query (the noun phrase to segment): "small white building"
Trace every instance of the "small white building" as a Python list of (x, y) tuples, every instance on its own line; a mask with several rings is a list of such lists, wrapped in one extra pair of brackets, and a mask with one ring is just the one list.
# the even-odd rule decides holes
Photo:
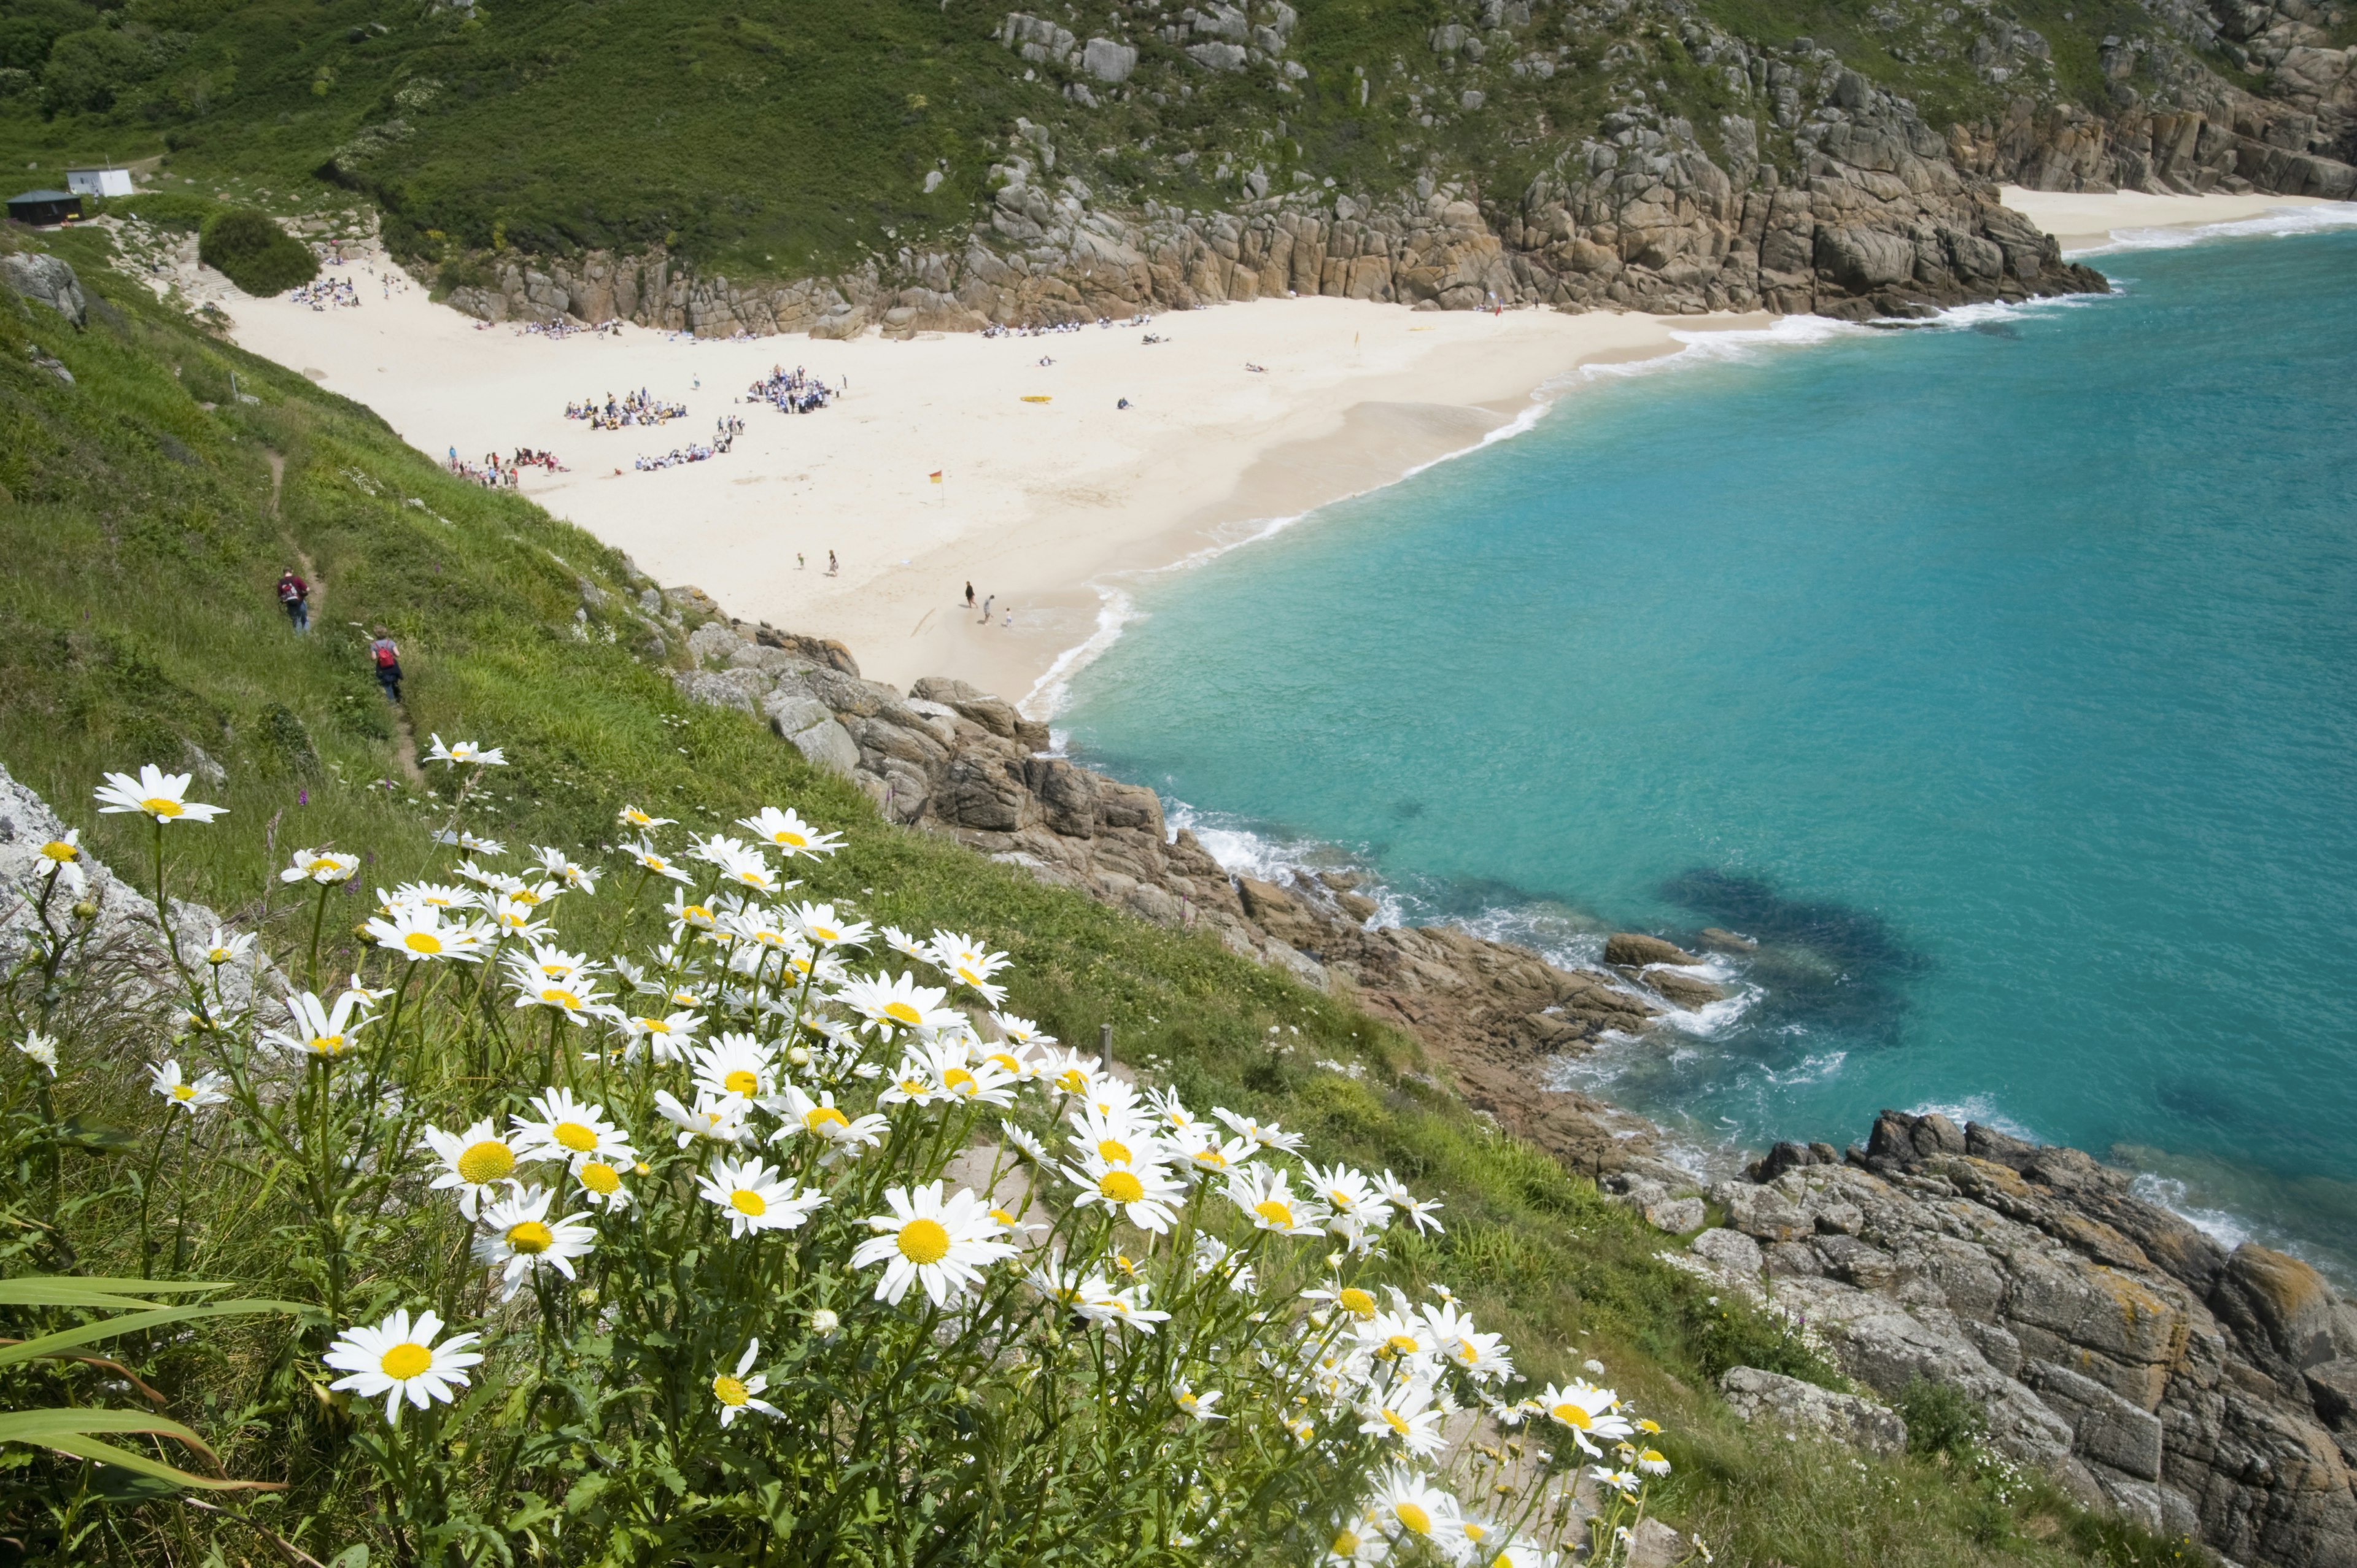
[(104, 198), (133, 195), (135, 191), (129, 169), (118, 167), (70, 168), (67, 172), (67, 187), (70, 191), (84, 196)]

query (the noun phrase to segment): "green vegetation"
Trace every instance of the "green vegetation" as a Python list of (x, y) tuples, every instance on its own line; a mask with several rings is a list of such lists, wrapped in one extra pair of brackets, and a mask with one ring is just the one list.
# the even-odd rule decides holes
[(317, 276), (317, 263), (308, 247), (292, 238), (267, 214), (246, 207), (221, 211), (201, 222), (199, 259), (225, 274), (249, 295), (268, 295), (297, 286)]
[[(510, 760), (467, 799), (465, 825), (511, 845), (550, 844), (617, 876), (615, 811), (631, 802), (708, 833), (765, 803), (790, 806), (846, 841), (840, 855), (802, 870), (806, 893), (905, 929), (966, 930), (1013, 957), (1007, 1008), (1081, 1043), (1110, 1023), (1119, 1057), (1198, 1106), (1225, 1104), (1306, 1133), (1309, 1156), (1392, 1171), (1445, 1204), (1440, 1237), (1396, 1233), (1374, 1279), (1445, 1279), (1540, 1382), (1599, 1359), (1622, 1394), (1664, 1423), (1674, 1468), (1652, 1506), (1731, 1561), (1808, 1567), (2161, 1563), (2162, 1546), (2084, 1518), (2020, 1478), (1928, 1455), (1885, 1464), (1740, 1427), (1706, 1391), (1736, 1363), (1840, 1380), (1780, 1323), (1717, 1299), (1652, 1256), (1663, 1240), (1540, 1152), (1501, 1137), (1423, 1074), (1414, 1042), (1217, 946), (1151, 927), (875, 816), (864, 799), (740, 715), (680, 703), (633, 608), (641, 582), (615, 553), (516, 498), (460, 484), (404, 446), (368, 412), (215, 340), (105, 265), (102, 234), (54, 236), (93, 299), (88, 331), (0, 295), (0, 757), (112, 865), (132, 873), (154, 850), (141, 821), (95, 813), (90, 791), (104, 769), (221, 768), (193, 792), (231, 810), (221, 825), (173, 831), (173, 885), (252, 931), (305, 983), (314, 918), (322, 978), (371, 966), (352, 931), (383, 888), (449, 865), (432, 835), (459, 804), (450, 768), (406, 780), (398, 718), (369, 677), (362, 627), (389, 623), (408, 664), (406, 718), (418, 731), (504, 745)], [(285, 1482), (287, 1490), (213, 1499), (234, 1517), (190, 1512), (145, 1477), (19, 1445), (0, 1465), (0, 1536), (35, 1541), (77, 1531), (65, 1560), (278, 1562), (264, 1530), (327, 1562), (352, 1543), (556, 1562), (657, 1558), (673, 1547), (626, 1531), (625, 1487), (597, 1514), (586, 1487), (619, 1452), (582, 1425), (582, 1386), (499, 1369), (503, 1396), (468, 1409), (469, 1455), (527, 1454), (504, 1476), (450, 1461), (451, 1507), (489, 1534), (434, 1539), (416, 1497), (383, 1487), (362, 1416), (322, 1397), (330, 1299), (352, 1320), (401, 1304), (419, 1278), (454, 1281), (445, 1316), (467, 1329), (511, 1321), (485, 1307), (477, 1275), (434, 1263), (464, 1231), (441, 1194), (354, 1211), (340, 1276), (321, 1272), (316, 1161), (207, 1159), (196, 1203), (145, 1202), (167, 1115), (139, 1069), (169, 1048), (144, 1018), (72, 1010), (51, 1105), (69, 1135), (0, 1169), (0, 1273), (162, 1273), (312, 1308), (298, 1333), (283, 1319), (224, 1317), (185, 1337), (124, 1336), (102, 1363), (52, 1359), (0, 1369), (0, 1397), (10, 1408), (124, 1407), (121, 1374), (133, 1373), (240, 1478)], [(408, 1102), (446, 1125), (511, 1105), (511, 1079), (458, 1064), (500, 1036), (482, 1015), (451, 1015)], [(295, 848), (326, 847), (363, 861), (350, 886), (283, 888), (274, 875)], [(320, 586), (310, 636), (292, 637), (269, 589), (288, 564)], [(81, 1321), (77, 1310), (0, 1306), (0, 1333), (26, 1338)], [(553, 1356), (585, 1355), (576, 1303), (558, 1295)], [(11, 1039), (42, 1003), (19, 983), (9, 993)], [(604, 1534), (551, 1534), (569, 1498)], [(0, 1068), (25, 1116), (26, 1061), (11, 1050)], [(35, 346), (72, 371), (70, 387), (32, 361)]]
[[(1637, 92), (1714, 145), (1722, 113), (1765, 113), (1681, 13), (1654, 7), (1532, 6), (1529, 18), (1484, 33), (1471, 0), (1298, 0), (1284, 56), (1236, 70), (1206, 70), (1162, 33), (1178, 13), (1132, 0), (1032, 7), (1043, 23), (1135, 48), (1135, 73), (1116, 88), (1059, 59), (1026, 59), (998, 37), (1012, 5), (942, 6), (934, 0), (735, 0), (717, 10), (669, 1), (523, 0), (387, 11), (361, 0), (138, 0), (110, 9), (73, 0), (19, 0), (0, 29), (0, 156), (58, 180), (67, 161), (167, 154), (167, 187), (295, 215), (373, 203), (402, 256), (455, 264), (503, 245), (539, 254), (666, 246), (709, 273), (780, 279), (874, 265), (889, 276), (903, 248), (954, 246), (990, 209), (995, 167), (1023, 156), (1045, 183), (1075, 176), (1103, 206), (1160, 200), (1201, 209), (1329, 180), (1346, 192), (1397, 198), (1427, 173), (1509, 201)], [(1705, 0), (1704, 14), (1736, 36), (1781, 49), (1805, 37), (1918, 102), (1936, 124), (1993, 117), (2016, 94), (2108, 109), (2113, 88), (2096, 60), (2101, 38), (2151, 38), (2156, 24), (2134, 0), (2023, 0), (1982, 10), (1919, 0)], [(1986, 70), (1977, 57), (2018, 23), (2044, 36), (2050, 64), (2029, 48)], [(1283, 19), (1266, 0), (1245, 0), (1241, 12), (1263, 27)], [(1435, 29), (1454, 26), (1468, 41), (1444, 55)]]

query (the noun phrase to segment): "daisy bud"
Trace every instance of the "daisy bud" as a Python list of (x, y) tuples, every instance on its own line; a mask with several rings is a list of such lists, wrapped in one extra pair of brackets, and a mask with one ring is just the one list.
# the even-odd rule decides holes
[(823, 1337), (833, 1336), (839, 1329), (839, 1317), (833, 1310), (822, 1308), (813, 1312), (810, 1320), (811, 1330), (814, 1335)]
[(99, 907), (94, 901), (84, 899), (73, 904), (71, 912), (76, 918), (84, 921), (93, 920), (99, 912)]
[(807, 1066), (812, 1058), (809, 1050), (803, 1046), (796, 1045), (788, 1051), (787, 1058), (791, 1065), (798, 1067)]

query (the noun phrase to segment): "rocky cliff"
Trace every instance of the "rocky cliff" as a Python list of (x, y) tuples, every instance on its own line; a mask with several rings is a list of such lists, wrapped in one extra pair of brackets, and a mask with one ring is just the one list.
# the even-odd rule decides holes
[[(1700, 1230), (1674, 1259), (1727, 1290), (1770, 1303), (1804, 1326), (1857, 1382), (1893, 1399), (1919, 1379), (1964, 1390), (1987, 1411), (1991, 1441), (2081, 1495), (2160, 1530), (2196, 1537), (2232, 1559), (2314, 1568), (2357, 1564), (2357, 1309), (2302, 1261), (2249, 1242), (2229, 1251), (2179, 1218), (2132, 1196), (2129, 1175), (2075, 1150), (2029, 1145), (1992, 1129), (1885, 1111), (1863, 1149), (1781, 1144), (1744, 1177), (1717, 1184), (1707, 1195), (1726, 1224)], [(1673, 1189), (1624, 1177), (1629, 1202), (1660, 1206)]]
[(2304, 1262), (2253, 1244), (2228, 1250), (2178, 1217), (2134, 1197), (2127, 1174), (2074, 1150), (2033, 1146), (1986, 1127), (1886, 1111), (1861, 1148), (1781, 1144), (1741, 1176), (1706, 1186), (1650, 1123), (1586, 1096), (1544, 1089), (1551, 1059), (1719, 996), (1693, 955), (1655, 936), (1614, 935), (1596, 969), (1565, 969), (1531, 951), (1448, 928), (1385, 928), (1351, 875), (1296, 870), (1281, 885), (1224, 871), (1187, 831), (1168, 832), (1157, 797), (1046, 753), (1047, 731), (1002, 700), (945, 677), (921, 680), (906, 693), (864, 679), (843, 646), (730, 621), (696, 589), (641, 598), (687, 698), (757, 714), (809, 758), (854, 779), (894, 821), (953, 836), (989, 855), (1165, 926), (1206, 929), (1232, 948), (1351, 1000), (1421, 1038), (1470, 1102), (1602, 1184), (1666, 1234), (1689, 1239), (1663, 1256), (1722, 1288), (1784, 1313), (1867, 1393), (1838, 1395), (1749, 1368), (1729, 1372), (1725, 1394), (1746, 1417), (1816, 1426), (1878, 1451), (1904, 1444), (1904, 1426), (1886, 1405), (1920, 1379), (1964, 1390), (1983, 1409), (1997, 1449), (2053, 1477), (2084, 1501), (2242, 1560), (2298, 1568), (2357, 1568), (2357, 1310)]

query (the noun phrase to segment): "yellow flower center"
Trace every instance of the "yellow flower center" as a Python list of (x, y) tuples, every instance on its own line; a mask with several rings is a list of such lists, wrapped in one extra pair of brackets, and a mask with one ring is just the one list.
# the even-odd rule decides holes
[(401, 1381), (411, 1380), (426, 1371), (432, 1365), (432, 1352), (425, 1346), (414, 1342), (403, 1342), (386, 1350), (381, 1359), (381, 1371), (386, 1377)]
[(316, 1036), (309, 1042), (309, 1048), (316, 1054), (333, 1056), (339, 1053), (344, 1049), (346, 1043), (345, 1037), (340, 1034)]
[(1400, 1524), (1417, 1536), (1429, 1536), (1432, 1527), (1432, 1520), (1427, 1511), (1415, 1503), (1402, 1502), (1394, 1505), (1394, 1512)]
[(955, 972), (959, 979), (970, 986), (980, 987), (986, 983), (985, 979), (972, 969), (962, 965)]
[(510, 1176), (517, 1164), (513, 1152), (501, 1141), (488, 1140), (474, 1144), (460, 1154), (456, 1163), (457, 1172), (467, 1183), (483, 1185)]
[(1554, 1406), (1550, 1412), (1555, 1419), (1567, 1426), (1582, 1431), (1590, 1430), (1592, 1423), (1589, 1414), (1582, 1406), (1566, 1402)]
[(1224, 1169), (1228, 1163), (1223, 1152), (1216, 1146), (1208, 1145), (1196, 1151), (1192, 1157), (1199, 1165), (1216, 1169)]
[(951, 1239), (945, 1228), (935, 1219), (919, 1218), (906, 1222), (899, 1230), (897, 1244), (901, 1256), (919, 1265), (935, 1264), (945, 1257), (950, 1250)]
[(806, 846), (809, 841), (802, 835), (790, 831), (780, 831), (773, 835), (773, 842), (791, 848), (799, 848)]
[(943, 1083), (945, 1087), (964, 1095), (970, 1096), (978, 1091), (978, 1084), (974, 1075), (963, 1068), (950, 1068), (943, 1072)]
[(805, 928), (809, 935), (821, 942), (833, 943), (839, 940), (840, 934), (837, 929), (813, 925)]
[(193, 1086), (185, 1083), (173, 1086), (170, 1096), (175, 1100), (184, 1101), (193, 1100), (196, 1096), (196, 1091)]
[(339, 862), (330, 858), (322, 857), (312, 860), (307, 866), (308, 872), (315, 877), (328, 874), (340, 873), (341, 867)]
[(1345, 1529), (1338, 1532), (1332, 1542), (1331, 1554), (1339, 1558), (1347, 1558), (1358, 1552), (1361, 1542), (1360, 1537), (1352, 1530)]
[(750, 1070), (740, 1069), (727, 1073), (723, 1079), (723, 1085), (729, 1092), (750, 1098), (758, 1093), (759, 1085), (758, 1076)]
[(1077, 1094), (1083, 1092), (1088, 1085), (1088, 1079), (1083, 1070), (1078, 1068), (1071, 1068), (1060, 1074), (1055, 1080), (1057, 1088), (1065, 1093)]
[(81, 857), (78, 846), (60, 841), (52, 841), (41, 846), (40, 854), (59, 864), (76, 861)]
[(579, 998), (573, 993), (561, 987), (550, 987), (543, 991), (541, 998), (544, 1002), (568, 1010), (577, 1010), (580, 1005)]
[(1021, 1064), (1018, 1058), (1008, 1053), (1001, 1052), (990, 1054), (986, 1058), (989, 1062), (1012, 1075), (1020, 1075)]
[(1272, 1225), (1283, 1228), (1290, 1228), (1295, 1221), (1289, 1206), (1274, 1199), (1268, 1199), (1254, 1205), (1254, 1211), (1260, 1218)]
[(1376, 1310), (1377, 1304), (1371, 1293), (1357, 1287), (1346, 1287), (1337, 1294), (1337, 1305), (1356, 1317), (1363, 1319), (1372, 1317)]
[(1487, 1536), (1488, 1531), (1485, 1526), (1471, 1520), (1464, 1520), (1460, 1527), (1469, 1541), (1477, 1544)]
[(1383, 1420), (1396, 1434), (1405, 1437), (1408, 1435), (1412, 1429), (1409, 1422), (1396, 1412), (1388, 1409), (1383, 1409), (1380, 1412)]
[(1017, 1223), (1015, 1218), (1002, 1208), (993, 1208), (989, 1212), (990, 1218), (1004, 1227), (1013, 1229)]
[(1457, 1343), (1456, 1354), (1458, 1360), (1469, 1366), (1480, 1359), (1480, 1350), (1470, 1339), (1461, 1338)]
[(610, 1196), (619, 1191), (620, 1184), (619, 1173), (611, 1165), (599, 1162), (584, 1163), (579, 1173), (579, 1178), (583, 1187), (592, 1192), (604, 1196)]
[(1355, 1200), (1351, 1194), (1342, 1188), (1329, 1188), (1329, 1197), (1337, 1209), (1347, 1212), (1354, 1206)]
[(1108, 1171), (1099, 1178), (1098, 1186), (1101, 1195), (1115, 1203), (1127, 1204), (1138, 1202), (1145, 1197), (1145, 1187), (1139, 1177), (1126, 1170), (1115, 1169)]
[(529, 907), (536, 905), (543, 900), (537, 891), (527, 887), (516, 889), (511, 895), (513, 901)]
[(145, 799), (141, 803), (144, 810), (154, 816), (167, 819), (182, 815), (185, 810), (183, 803), (178, 800), (162, 797)]
[(1640, 1455), (1640, 1464), (1658, 1465), (1666, 1463), (1664, 1456), (1658, 1450), (1647, 1449)]
[(569, 1121), (555, 1123), (552, 1128), (552, 1137), (562, 1146), (577, 1153), (589, 1152), (597, 1146), (597, 1136), (593, 1130), (583, 1123)]
[(748, 1216), (758, 1218), (765, 1215), (768, 1207), (765, 1198), (756, 1190), (740, 1188), (731, 1193), (729, 1201), (732, 1207), (739, 1212)]
[(506, 1240), (514, 1252), (528, 1255), (536, 1255), (549, 1250), (554, 1240), (552, 1229), (538, 1220), (524, 1220), (510, 1228), (506, 1233)]
[(1109, 1164), (1128, 1165), (1134, 1162), (1133, 1153), (1127, 1144), (1116, 1139), (1105, 1138), (1098, 1143), (1097, 1151), (1101, 1158)]
[(886, 1004), (881, 1010), (885, 1017), (903, 1026), (913, 1027), (921, 1025), (921, 1015), (914, 1006), (906, 1002), (895, 1001)]
[(716, 1398), (722, 1405), (733, 1408), (745, 1405), (750, 1398), (750, 1393), (745, 1383), (732, 1376), (724, 1374), (716, 1377), (713, 1382), (713, 1391)]
[(682, 917), (687, 923), (702, 926), (709, 925), (713, 918), (708, 909), (701, 906), (688, 905), (683, 907), (681, 912)]
[(1418, 1350), (1418, 1343), (1413, 1336), (1403, 1334), (1394, 1334), (1385, 1338), (1383, 1349), (1393, 1356), (1412, 1356)]
[(437, 937), (425, 931), (412, 931), (404, 938), (404, 945), (412, 951), (429, 955), (441, 953), (444, 945)]
[(848, 1128), (849, 1122), (843, 1112), (834, 1107), (823, 1105), (813, 1108), (803, 1117), (807, 1131), (823, 1135), (829, 1125)]

